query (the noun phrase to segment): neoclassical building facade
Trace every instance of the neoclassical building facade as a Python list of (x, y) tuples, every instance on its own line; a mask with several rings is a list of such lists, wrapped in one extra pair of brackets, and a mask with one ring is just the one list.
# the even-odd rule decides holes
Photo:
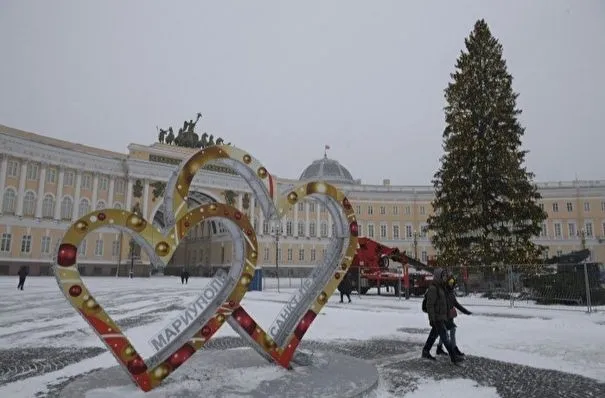
[[(22, 264), (30, 267), (30, 275), (50, 275), (57, 245), (69, 225), (91, 211), (110, 207), (130, 209), (137, 205), (145, 218), (161, 224), (162, 200), (160, 183), (167, 181), (177, 166), (193, 150), (156, 143), (151, 145), (129, 144), (127, 153), (112, 152), (39, 135), (0, 125), (0, 275), (14, 275)], [(277, 261), (281, 275), (305, 273), (323, 258), (332, 230), (330, 215), (315, 201), (305, 201), (293, 207), (278, 226), (272, 225), (265, 220), (247, 183), (228, 169), (217, 167), (198, 173), (194, 179), (190, 199), (193, 203), (228, 202), (247, 213), (260, 241), (259, 262), (268, 272), (274, 271)], [(346, 193), (357, 213), (361, 235), (404, 250), (425, 262), (435, 253), (426, 230), (426, 221), (432, 211), (433, 190), (431, 186), (393, 186), (385, 179), (382, 185), (363, 185), (338, 161), (325, 157), (311, 162), (298, 179), (278, 178), (279, 191), (308, 180), (322, 180), (335, 184)], [(542, 203), (549, 216), (536, 240), (548, 247), (550, 256), (586, 247), (591, 250), (593, 261), (605, 262), (605, 180), (538, 183), (543, 197)], [(85, 275), (126, 275), (131, 268), (137, 275), (149, 275), (151, 269), (145, 253), (131, 252), (127, 234), (109, 229), (90, 233), (80, 247), (78, 263)], [(205, 223), (193, 229), (169, 265), (174, 268), (186, 266), (202, 273), (231, 264), (231, 237), (220, 223)]]

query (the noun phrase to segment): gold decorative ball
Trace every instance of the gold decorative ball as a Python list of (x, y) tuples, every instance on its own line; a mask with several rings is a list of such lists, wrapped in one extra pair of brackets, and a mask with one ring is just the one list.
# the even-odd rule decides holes
[(250, 254), (250, 258), (252, 259), (256, 259), (257, 257), (257, 252), (253, 251)]
[(243, 274), (240, 280), (240, 284), (244, 286), (248, 286), (251, 283), (252, 277), (250, 274)]
[(328, 188), (326, 184), (322, 182), (312, 182), (307, 185), (307, 192), (308, 194), (319, 193), (327, 193)]
[(325, 292), (321, 292), (317, 299), (317, 302), (321, 305), (325, 305), (327, 301), (327, 294)]
[(298, 201), (298, 196), (295, 192), (291, 192), (287, 195), (287, 199), (290, 204), (293, 205)]
[(344, 270), (346, 270), (348, 268), (348, 264), (345, 262), (344, 261), (341, 265), (341, 269)]
[(127, 221), (127, 225), (134, 230), (138, 232), (140, 232), (145, 229), (146, 225), (146, 221), (142, 218), (136, 214), (132, 214), (128, 217)]
[(91, 298), (85, 302), (85, 305), (88, 309), (93, 310), (97, 310), (99, 307), (98, 303), (93, 299)]
[(261, 178), (266, 178), (268, 174), (268, 173), (265, 167), (260, 167), (257, 171), (258, 176)]
[(211, 211), (216, 211), (217, 209), (217, 208), (216, 204), (212, 203), (214, 204), (210, 204), (209, 209)]
[(129, 345), (125, 348), (124, 353), (129, 357), (133, 356), (137, 353), (131, 345)]
[(170, 250), (170, 246), (167, 242), (163, 241), (161, 241), (155, 246), (155, 250), (158, 255), (162, 257), (167, 255), (168, 254)]
[(153, 374), (156, 379), (161, 379), (165, 377), (168, 373), (168, 371), (165, 366), (159, 366), (154, 370)]
[(217, 322), (222, 323), (225, 321), (225, 316), (222, 314), (218, 314), (216, 318)]
[(251, 163), (252, 158), (251, 157), (249, 154), (247, 154), (243, 156), (243, 160), (245, 164), (247, 164)]
[(88, 228), (88, 224), (84, 221), (80, 220), (81, 221), (76, 222), (75, 227), (76, 231), (82, 233), (86, 232)]
[(265, 347), (270, 348), (268, 349), (273, 349), (276, 345), (275, 341), (272, 338), (269, 334), (265, 334), (264, 339), (264, 343)]

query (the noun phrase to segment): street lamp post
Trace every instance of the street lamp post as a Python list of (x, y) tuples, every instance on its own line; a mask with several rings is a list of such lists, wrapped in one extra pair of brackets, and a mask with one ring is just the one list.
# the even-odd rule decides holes
[(278, 293), (280, 293), (280, 289), (279, 268), (279, 244), (280, 236), (283, 232), (283, 228), (280, 221), (276, 221), (273, 227), (273, 231), (272, 231), (275, 237), (275, 262), (277, 282), (277, 287)]
[(418, 243), (418, 233), (419, 232), (415, 231), (413, 233), (413, 241), (414, 253), (414, 257), (417, 261), (418, 259), (418, 255), (417, 251)]

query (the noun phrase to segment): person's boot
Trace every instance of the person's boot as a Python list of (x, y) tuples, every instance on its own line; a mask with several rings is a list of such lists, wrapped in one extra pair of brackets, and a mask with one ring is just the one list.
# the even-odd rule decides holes
[(457, 346), (454, 349), (454, 353), (458, 356), (463, 357), (466, 355), (460, 351)]
[(438, 345), (437, 347), (436, 354), (439, 355), (443, 355), (445, 356), (450, 355), (444, 350), (442, 345)]
[(422, 353), (421, 357), (425, 359), (434, 360), (436, 360), (436, 358), (430, 354), (430, 352), (426, 350), (423, 350)]

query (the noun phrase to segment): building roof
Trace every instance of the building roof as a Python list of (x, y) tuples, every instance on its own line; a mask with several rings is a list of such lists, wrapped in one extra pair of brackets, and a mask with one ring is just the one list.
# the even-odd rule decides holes
[(123, 159), (127, 158), (127, 154), (97, 148), (67, 141), (57, 139), (29, 132), (17, 129), (0, 124), (0, 133), (13, 137), (23, 139), (42, 144), (93, 155), (109, 158), (114, 158)]
[(300, 177), (299, 180), (313, 180), (329, 182), (348, 183), (354, 184), (356, 182), (347, 168), (346, 168), (337, 161), (333, 159), (329, 159), (325, 154), (323, 159), (313, 161), (310, 165), (305, 168)]

